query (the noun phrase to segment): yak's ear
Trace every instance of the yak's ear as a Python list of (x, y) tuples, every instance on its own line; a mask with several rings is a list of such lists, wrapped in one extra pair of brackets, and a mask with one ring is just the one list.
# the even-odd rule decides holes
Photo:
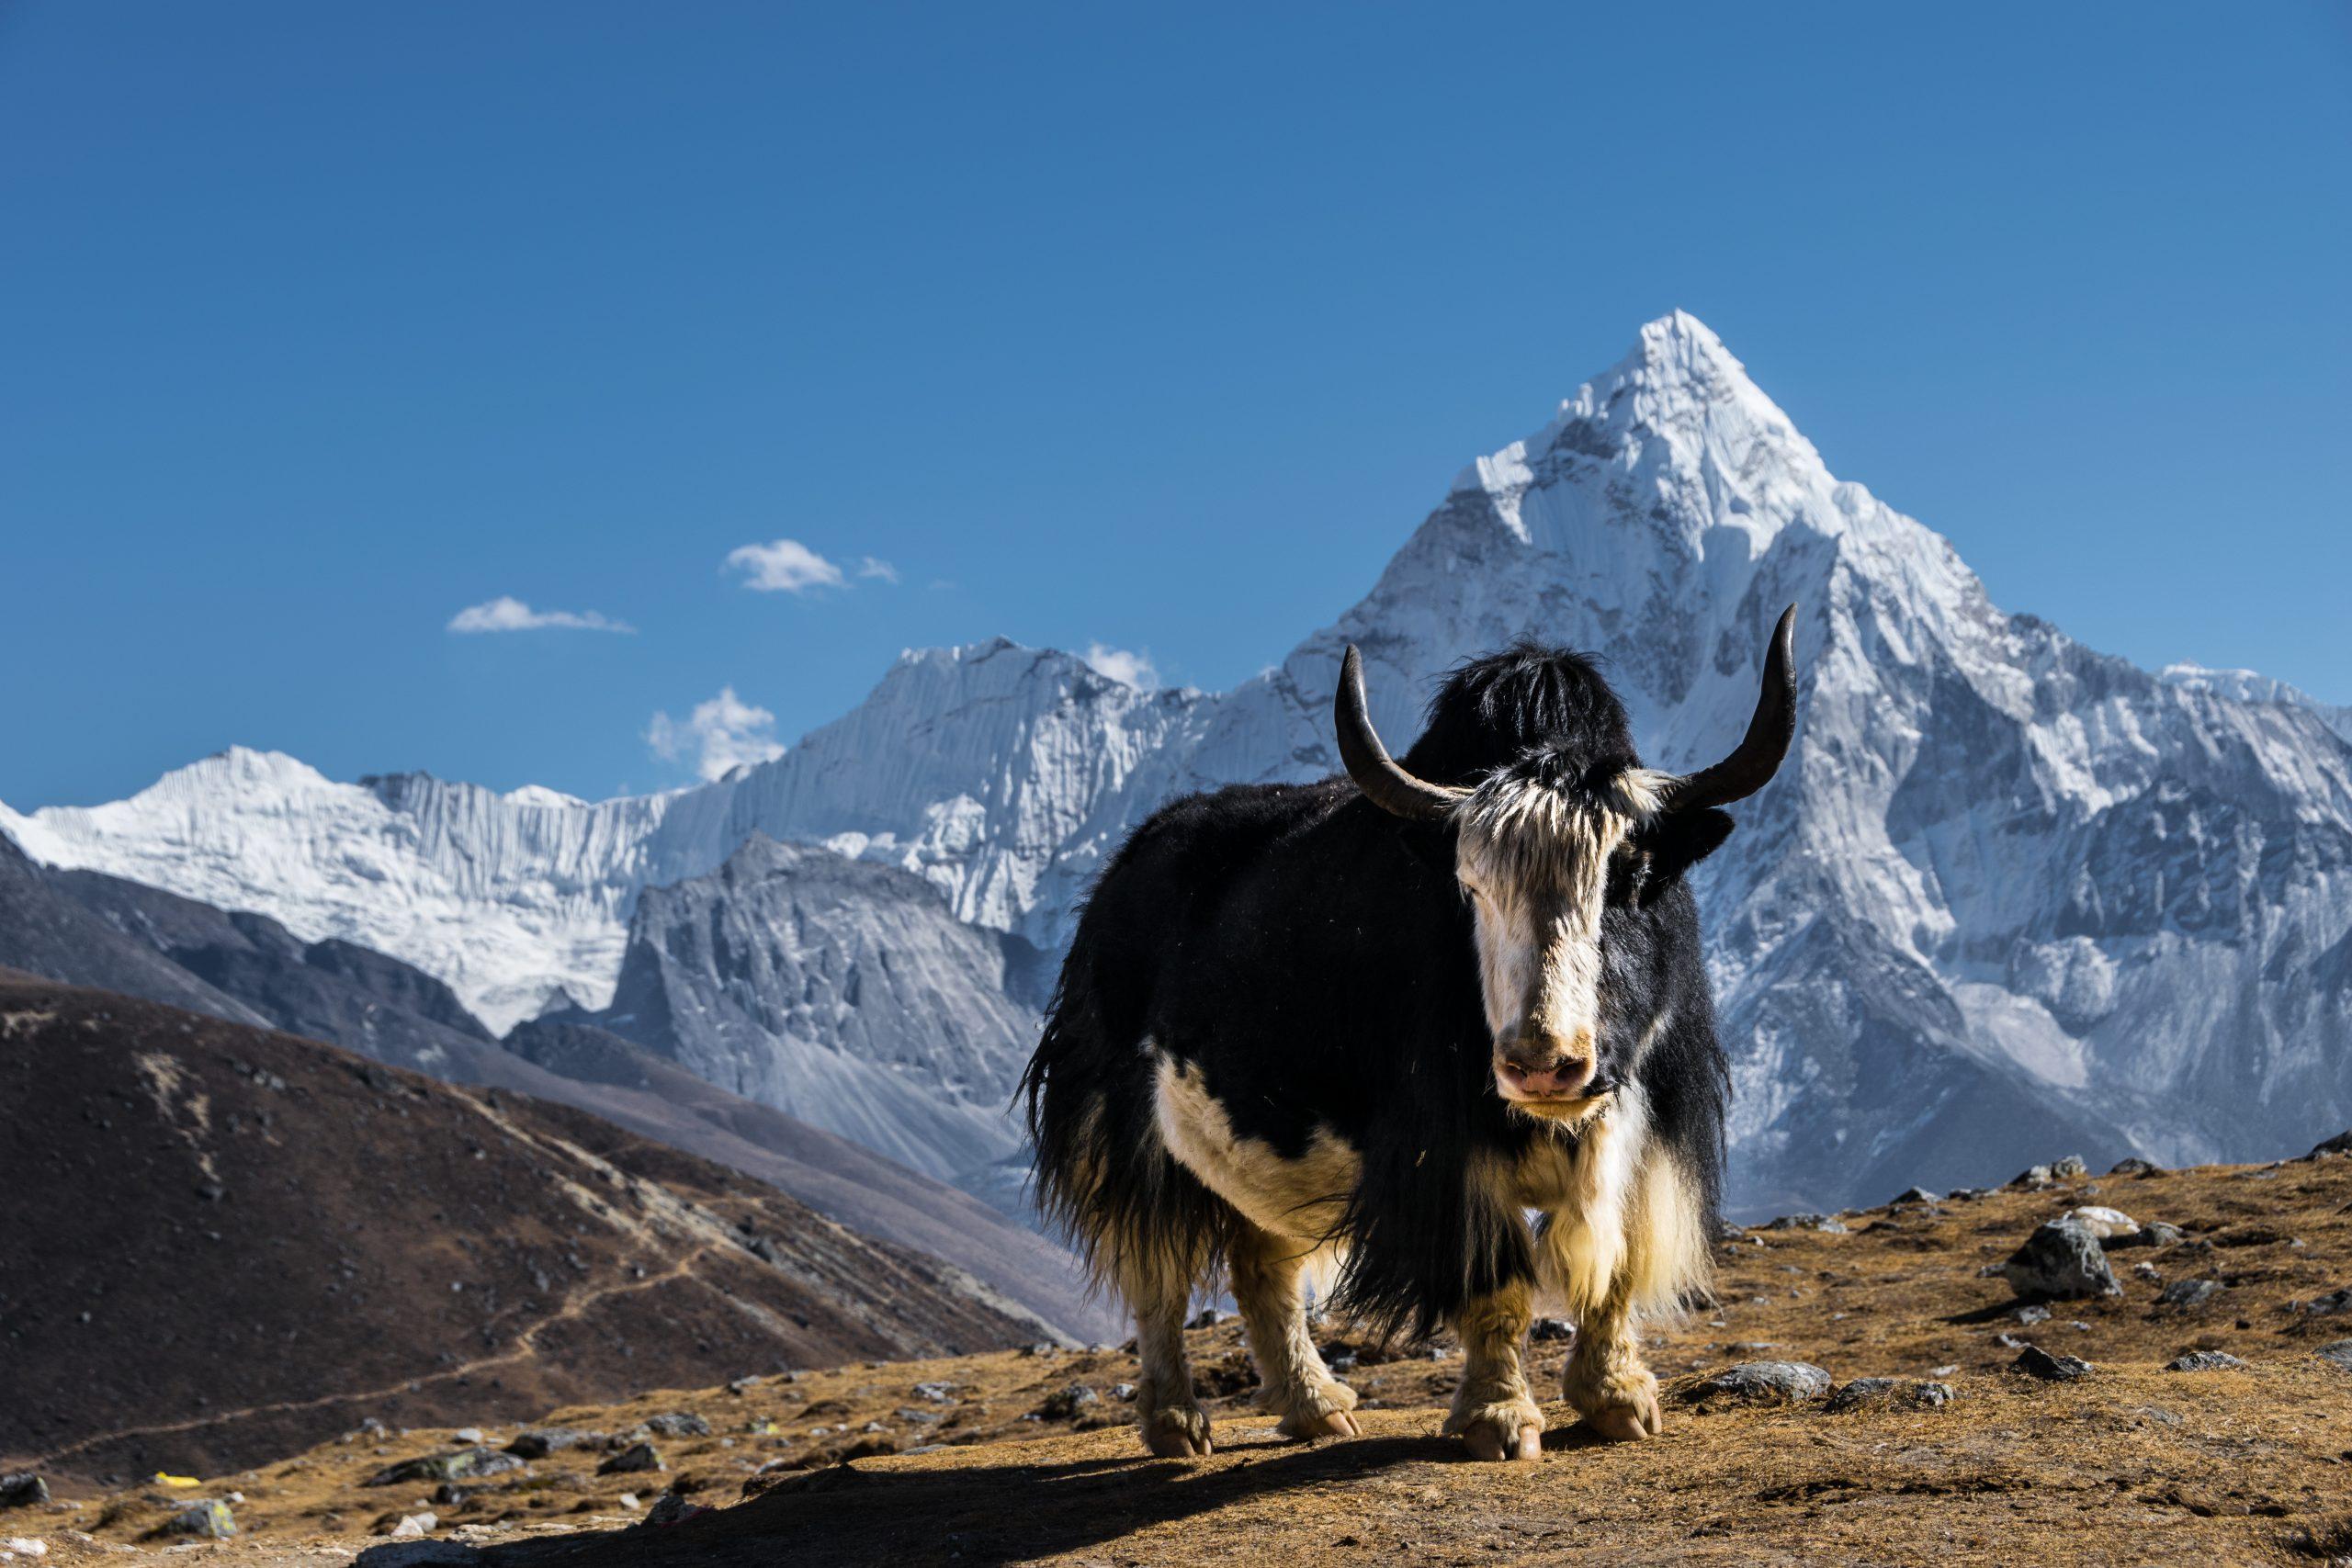
[(1640, 863), (1637, 899), (1645, 907), (1670, 888), (1689, 870), (1720, 847), (1734, 829), (1734, 818), (1719, 809), (1707, 808), (1673, 813), (1656, 819), (1639, 833), (1633, 846)]

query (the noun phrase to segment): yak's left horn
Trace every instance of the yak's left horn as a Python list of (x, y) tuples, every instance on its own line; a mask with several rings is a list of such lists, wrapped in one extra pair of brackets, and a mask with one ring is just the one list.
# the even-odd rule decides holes
[(1416, 777), (1393, 761), (1370, 721), (1359, 651), (1353, 644), (1347, 647), (1335, 704), (1336, 728), (1339, 750), (1347, 771), (1364, 795), (1385, 811), (1408, 819), (1425, 820), (1444, 817), (1459, 801), (1461, 795)]
[(1791, 604), (1780, 617), (1769, 644), (1760, 693), (1747, 731), (1736, 750), (1717, 763), (1670, 782), (1662, 792), (1666, 810), (1677, 811), (1723, 806), (1754, 795), (1775, 775), (1792, 740), (1796, 713), (1792, 645), (1797, 605)]

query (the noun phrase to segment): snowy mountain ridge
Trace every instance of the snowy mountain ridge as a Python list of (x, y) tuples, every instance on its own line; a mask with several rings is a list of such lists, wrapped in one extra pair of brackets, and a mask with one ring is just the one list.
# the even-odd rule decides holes
[(1459, 659), (1528, 633), (1602, 652), (1650, 763), (1682, 768), (1722, 752), (1753, 705), (1765, 629), (1782, 604), (1800, 604), (1801, 734), (1779, 782), (1739, 810), (1740, 830), (1701, 879), (1712, 964), (1736, 1070), (1735, 1179), (1743, 1196), (1826, 1202), (1891, 1181), (1983, 1179), (2060, 1141), (2182, 1160), (2304, 1144), (2352, 1112), (2352, 760), (2330, 710), (2253, 676), (2144, 672), (1994, 605), (1948, 542), (1829, 468), (1708, 329), (1680, 311), (1645, 326), (1631, 355), (1566, 399), (1540, 431), (1471, 464), (1360, 603), (1265, 673), (1225, 694), (1137, 690), (1069, 655), (1000, 641), (904, 655), (861, 705), (771, 761), (693, 790), (588, 805), (526, 790), (508, 795), (413, 775), (337, 785), (289, 760), (234, 751), (180, 771), (125, 803), (0, 818), (38, 859), (96, 867), (390, 951), (445, 977), (495, 1027), (531, 1014), (556, 986), (601, 1006), (619, 968), (623, 923), (641, 889), (710, 873), (755, 830), (900, 866), (939, 886), (957, 917), (1057, 949), (1086, 882), (1131, 825), (1172, 794), (1234, 781), (1317, 777), (1338, 767), (1327, 726), (1341, 648), (1363, 647), (1376, 722), (1401, 747), (1434, 677)]

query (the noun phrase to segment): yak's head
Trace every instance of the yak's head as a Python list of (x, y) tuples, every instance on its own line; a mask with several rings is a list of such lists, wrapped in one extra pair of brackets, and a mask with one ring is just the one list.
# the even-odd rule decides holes
[[(1575, 1122), (1602, 1106), (1631, 1062), (1609, 1062), (1601, 1045), (1604, 1010), (1647, 1023), (1639, 998), (1602, 998), (1607, 929), (1627, 930), (1688, 868), (1721, 844), (1732, 824), (1717, 807), (1753, 794), (1774, 775), (1791, 742), (1794, 723), (1793, 604), (1781, 615), (1769, 644), (1761, 693), (1744, 739), (1723, 761), (1683, 776), (1641, 767), (1616, 699), (1589, 664), (1569, 655), (1521, 654), (1529, 690), (1510, 735), (1500, 731), (1491, 712), (1452, 717), (1495, 732), (1476, 739), (1508, 755), (1460, 783), (1433, 783), (1393, 761), (1369, 721), (1359, 655), (1349, 647), (1337, 698), (1338, 744), (1350, 774), (1370, 801), (1402, 818), (1442, 824), (1452, 830), (1455, 875), (1473, 905), (1478, 964), (1498, 1093), (1521, 1113)], [(1425, 748), (1448, 716), (1442, 695)]]

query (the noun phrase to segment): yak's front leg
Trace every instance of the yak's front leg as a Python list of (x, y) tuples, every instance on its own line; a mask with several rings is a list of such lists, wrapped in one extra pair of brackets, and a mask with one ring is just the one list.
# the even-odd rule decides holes
[(1281, 1416), (1280, 1429), (1284, 1436), (1306, 1438), (1359, 1435), (1350, 1412), (1358, 1401), (1353, 1390), (1333, 1378), (1309, 1335), (1301, 1290), (1305, 1260), (1313, 1245), (1278, 1235), (1254, 1225), (1242, 1225), (1227, 1249), (1230, 1281), (1261, 1374), (1261, 1405)]
[(1443, 1430), (1462, 1436), (1474, 1457), (1483, 1461), (1532, 1460), (1539, 1457), (1544, 1418), (1531, 1396), (1522, 1366), (1521, 1345), (1531, 1322), (1530, 1292), (1523, 1284), (1473, 1300), (1454, 1319), (1454, 1327), (1465, 1352), (1465, 1369)]
[(1642, 1360), (1623, 1290), (1615, 1291), (1579, 1325), (1564, 1379), (1564, 1395), (1597, 1434), (1611, 1441), (1636, 1440), (1657, 1434), (1663, 1428), (1657, 1379)]

